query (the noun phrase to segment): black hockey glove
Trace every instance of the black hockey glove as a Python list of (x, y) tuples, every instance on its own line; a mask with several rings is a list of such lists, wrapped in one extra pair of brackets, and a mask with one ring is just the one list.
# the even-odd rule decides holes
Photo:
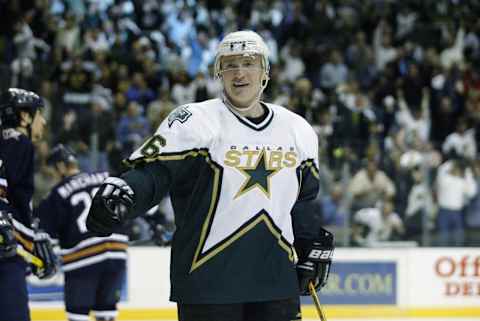
[(114, 230), (120, 227), (124, 223), (127, 213), (134, 205), (134, 193), (130, 186), (121, 178), (113, 177), (108, 177), (101, 186), (93, 198), (92, 205), (88, 214), (86, 223), (87, 229), (98, 236), (108, 236), (112, 234)]
[(8, 213), (0, 210), (0, 259), (12, 257), (16, 255), (16, 250), (17, 244), (14, 233), (14, 230)]
[(330, 270), (330, 269), (334, 247), (334, 239), (333, 234), (326, 230), (322, 229), (319, 238), (316, 240), (309, 240), (301, 239), (295, 240), (294, 244), (299, 258), (299, 260), (296, 266), (297, 274), (301, 295), (309, 295), (309, 283), (312, 282), (316, 290), (318, 290), (326, 284)]
[(54, 275), (57, 271), (57, 265), (58, 261), (56, 256), (53, 250), (52, 244), (49, 235), (46, 233), (41, 231), (37, 231), (35, 235), (33, 243), (34, 245), (33, 250), (33, 254), (37, 257), (43, 262), (43, 266), (32, 265), (32, 272), (40, 279), (45, 279), (50, 277)]

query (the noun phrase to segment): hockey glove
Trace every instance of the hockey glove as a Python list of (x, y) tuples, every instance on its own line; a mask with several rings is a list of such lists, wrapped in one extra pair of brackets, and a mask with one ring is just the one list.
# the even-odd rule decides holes
[(0, 211), (0, 259), (12, 257), (16, 255), (16, 249), (17, 245), (12, 224), (9, 217), (7, 212)]
[(93, 198), (92, 205), (88, 214), (86, 223), (87, 229), (98, 236), (109, 236), (119, 227), (124, 223), (127, 213), (134, 205), (134, 193), (130, 186), (121, 178), (113, 177), (108, 177), (101, 186)]
[(43, 263), (42, 267), (35, 265), (32, 266), (32, 272), (40, 279), (44, 279), (48, 278), (52, 276), (56, 273), (58, 260), (54, 253), (51, 241), (49, 235), (46, 233), (41, 231), (37, 231), (35, 235), (33, 243), (34, 245), (33, 250), (33, 254), (40, 259)]
[(328, 279), (334, 247), (334, 241), (333, 234), (322, 228), (320, 237), (316, 240), (309, 240), (301, 239), (295, 240), (295, 247), (298, 254), (299, 260), (296, 266), (297, 274), (301, 295), (309, 295), (309, 283), (312, 282), (316, 290), (318, 290), (326, 284)]

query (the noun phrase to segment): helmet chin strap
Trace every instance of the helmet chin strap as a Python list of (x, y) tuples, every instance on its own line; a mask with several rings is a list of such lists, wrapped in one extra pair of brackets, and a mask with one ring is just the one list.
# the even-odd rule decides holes
[(236, 107), (230, 100), (225, 93), (224, 89), (223, 96), (223, 101), (231, 108), (238, 113), (243, 116), (255, 107), (257, 103), (259, 103), (261, 96), (263, 92), (267, 86), (268, 82), (268, 75), (267, 78), (263, 80), (262, 79), (262, 84), (255, 99), (253, 101), (248, 107), (240, 108), (241, 107)]

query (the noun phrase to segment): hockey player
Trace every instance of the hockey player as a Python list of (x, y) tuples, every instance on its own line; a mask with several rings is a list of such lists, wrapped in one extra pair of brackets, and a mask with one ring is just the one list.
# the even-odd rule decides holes
[(318, 288), (325, 284), (328, 275), (333, 247), (333, 235), (319, 227), (313, 216), (295, 211), (297, 204), (314, 198), (318, 191), (318, 146), (317, 137), (311, 126), (302, 118), (283, 107), (259, 101), (269, 79), (268, 48), (261, 37), (253, 31), (239, 31), (228, 34), (220, 43), (215, 61), (215, 75), (221, 79), (224, 93), (220, 98), (181, 106), (174, 110), (160, 126), (154, 135), (126, 160), (132, 168), (120, 177), (108, 178), (95, 196), (87, 220), (87, 229), (106, 236), (126, 219), (140, 214), (157, 203), (166, 192), (170, 193), (175, 215), (176, 231), (173, 238), (171, 253), (171, 300), (177, 302), (179, 321), (288, 321), (301, 319), (299, 294), (307, 294), (310, 281)]
[(96, 237), (86, 229), (86, 221), (88, 210), (91, 205), (93, 195), (105, 179), (109, 176), (108, 172), (81, 173), (74, 153), (64, 145), (59, 144), (53, 148), (47, 159), (47, 163), (61, 180), (35, 210), (34, 215), (40, 218), (40, 226), (54, 238), (58, 239), (61, 249), (62, 267), (65, 277), (64, 297), (68, 321), (88, 321), (90, 311), (94, 312), (97, 321), (114, 321), (117, 313), (116, 305), (120, 298), (119, 296), (125, 274), (126, 252), (128, 237), (120, 233), (115, 233), (108, 237)]
[[(22, 258), (17, 255), (17, 245), (21, 249), (32, 253), (43, 261), (43, 268), (32, 266), (33, 273), (42, 279), (55, 274), (55, 257), (47, 234), (35, 231), (32, 227), (31, 212), (31, 201), (34, 188), (33, 180), (34, 170), (34, 147), (32, 142), (41, 139), (46, 121), (42, 115), (43, 100), (33, 92), (15, 88), (11, 88), (0, 95), (0, 209), (2, 215), (13, 227), (14, 241), (11, 237), (4, 244), (0, 244), (0, 303), (1, 319), (20, 321), (30, 320), (28, 304), (28, 297), (25, 277), (27, 264)], [(5, 246), (9, 249), (5, 252)]]

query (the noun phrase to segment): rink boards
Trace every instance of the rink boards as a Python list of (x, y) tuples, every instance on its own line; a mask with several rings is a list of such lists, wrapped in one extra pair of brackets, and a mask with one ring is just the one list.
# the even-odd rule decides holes
[[(328, 285), (320, 292), (320, 299), (329, 317), (335, 318), (372, 317), (480, 317), (480, 248), (434, 248), (352, 249), (343, 248), (335, 250), (334, 263)], [(169, 249), (152, 247), (137, 248), (129, 249), (128, 275), (120, 308), (119, 320), (170, 320), (176, 318), (175, 305), (168, 301), (169, 289)], [(37, 283), (30, 289), (36, 294), (31, 303), (33, 320), (65, 320), (61, 298), (61, 288), (62, 278), (60, 277), (48, 284)], [(316, 313), (310, 298), (305, 297), (302, 302), (304, 318), (316, 318)], [(48, 294), (42, 296), (42, 291)]]

